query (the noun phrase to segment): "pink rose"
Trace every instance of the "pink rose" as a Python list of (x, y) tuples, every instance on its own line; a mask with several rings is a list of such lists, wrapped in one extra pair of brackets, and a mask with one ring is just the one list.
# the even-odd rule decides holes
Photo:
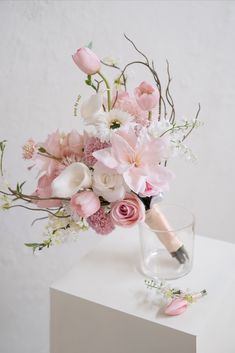
[(98, 197), (96, 196), (94, 192), (90, 191), (82, 191), (84, 192), (77, 193), (73, 195), (70, 201), (70, 205), (73, 210), (80, 216), (85, 218), (89, 217), (99, 210), (100, 206), (100, 201)]
[(159, 99), (159, 93), (156, 88), (155, 88), (150, 84), (145, 81), (144, 81), (134, 90), (136, 100), (141, 109), (145, 111), (150, 111), (154, 108), (155, 108), (158, 103)]
[(117, 225), (125, 227), (129, 227), (143, 220), (145, 216), (145, 209), (143, 204), (138, 197), (131, 193), (127, 193), (124, 199), (120, 201), (118, 201), (112, 204), (111, 213), (111, 217), (114, 223)]
[(175, 298), (177, 299), (173, 299), (166, 307), (164, 311), (165, 313), (166, 314), (170, 316), (174, 316), (182, 314), (187, 308), (188, 307), (188, 303), (185, 299), (181, 298)]
[(91, 75), (95, 74), (100, 70), (101, 64), (99, 59), (96, 54), (92, 52), (89, 48), (85, 47), (81, 47), (77, 51), (72, 57), (76, 65), (85, 73), (89, 75)]

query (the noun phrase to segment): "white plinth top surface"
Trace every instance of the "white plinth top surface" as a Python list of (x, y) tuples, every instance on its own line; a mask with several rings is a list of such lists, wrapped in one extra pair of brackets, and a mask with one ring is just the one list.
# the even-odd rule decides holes
[(199, 335), (210, 323), (220, 319), (220, 313), (225, 305), (232, 307), (230, 312), (235, 314), (235, 306), (233, 300), (235, 289), (235, 244), (220, 241), (196, 235), (194, 264), (192, 272), (183, 278), (168, 282), (173, 286), (184, 290), (188, 288), (192, 291), (199, 291), (203, 289), (208, 290), (208, 295), (189, 307), (185, 313), (179, 316), (171, 317), (163, 315), (154, 297), (154, 290), (147, 289), (144, 282), (145, 276), (141, 274), (139, 269), (140, 259), (140, 252), (138, 232), (135, 228), (131, 228), (129, 232), (118, 229), (110, 235), (103, 238), (96, 248), (80, 260), (76, 266), (60, 280), (53, 284), (51, 288), (125, 313), (194, 335)]

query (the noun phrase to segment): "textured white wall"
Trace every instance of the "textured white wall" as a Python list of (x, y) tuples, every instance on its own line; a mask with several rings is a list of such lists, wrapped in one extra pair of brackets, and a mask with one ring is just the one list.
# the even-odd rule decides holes
[[(233, 213), (235, 169), (234, 160), (235, 62), (235, 2), (191, 1), (51, 1), (0, 1), (0, 89), (1, 93), (0, 108), (0, 139), (8, 139), (7, 165), (12, 183), (29, 178), (22, 160), (20, 147), (29, 136), (39, 140), (44, 139), (47, 133), (58, 128), (68, 131), (80, 123), (73, 116), (73, 104), (78, 93), (84, 93), (83, 76), (72, 62), (71, 55), (76, 48), (92, 40), (97, 54), (101, 56), (113, 55), (121, 58), (123, 62), (135, 58), (136, 54), (122, 36), (125, 31), (145, 53), (155, 59), (161, 75), (165, 75), (165, 57), (170, 60), (174, 81), (172, 87), (178, 113), (191, 117), (195, 113), (197, 102), (201, 101), (202, 109), (201, 118), (206, 124), (194, 134), (191, 145), (198, 157), (198, 164), (192, 164), (180, 161), (173, 164), (177, 176), (167, 199), (185, 204), (196, 213), (198, 233), (234, 242), (235, 217)], [(98, 237), (84, 233), (78, 242), (49, 250), (36, 257), (23, 246), (23, 242), (40, 239), (43, 227), (30, 228), (33, 216), (20, 210), (0, 214), (0, 276), (0, 353), (48, 353), (48, 288), (50, 283), (62, 275), (81, 255), (99, 241)], [(141, 71), (139, 80), (145, 78)]]

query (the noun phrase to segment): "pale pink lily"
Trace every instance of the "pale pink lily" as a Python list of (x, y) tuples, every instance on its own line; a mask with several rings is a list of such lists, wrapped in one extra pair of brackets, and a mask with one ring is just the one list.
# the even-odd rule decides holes
[(137, 136), (135, 129), (130, 126), (126, 128), (121, 129), (117, 132), (112, 134), (111, 139), (111, 147), (94, 152), (93, 154), (97, 160), (101, 162), (106, 166), (110, 168), (116, 169), (118, 173), (122, 174), (124, 180), (128, 187), (136, 193), (145, 193), (148, 181), (152, 185), (157, 189), (157, 193), (167, 188), (169, 180), (171, 179), (171, 173), (166, 168), (159, 165), (159, 163), (166, 157), (166, 146), (163, 139), (154, 139), (150, 137), (145, 128), (140, 131)]

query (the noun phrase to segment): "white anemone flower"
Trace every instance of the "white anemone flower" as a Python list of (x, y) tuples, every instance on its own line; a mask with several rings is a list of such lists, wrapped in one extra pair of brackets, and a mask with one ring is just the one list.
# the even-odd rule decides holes
[(134, 123), (133, 122), (134, 117), (128, 113), (117, 109), (113, 109), (108, 112), (105, 112), (101, 114), (95, 123), (97, 134), (97, 135), (101, 140), (102, 141), (109, 141), (112, 133), (114, 130), (119, 129), (123, 127)]
[(62, 171), (59, 176), (54, 179), (52, 183), (52, 195), (56, 197), (70, 197), (76, 193), (77, 191), (91, 187), (92, 181), (92, 177), (91, 172), (85, 164), (78, 162), (71, 164)]

